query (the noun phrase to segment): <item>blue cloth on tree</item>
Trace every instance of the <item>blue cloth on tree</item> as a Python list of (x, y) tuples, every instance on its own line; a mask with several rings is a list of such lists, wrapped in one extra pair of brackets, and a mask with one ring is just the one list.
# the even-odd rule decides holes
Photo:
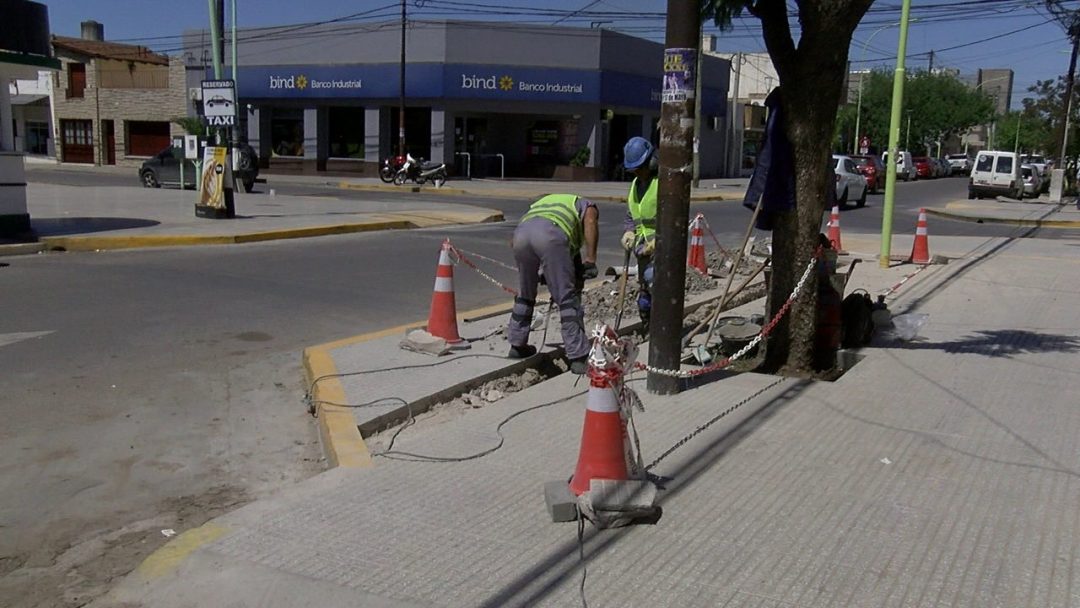
[(793, 148), (784, 131), (784, 117), (781, 107), (781, 95), (779, 86), (767, 96), (764, 102), (768, 112), (765, 134), (744, 200), (744, 206), (752, 210), (756, 207), (758, 199), (762, 197), (762, 209), (758, 216), (756, 228), (763, 230), (773, 230), (777, 214), (789, 212), (796, 208), (796, 194), (795, 171)]

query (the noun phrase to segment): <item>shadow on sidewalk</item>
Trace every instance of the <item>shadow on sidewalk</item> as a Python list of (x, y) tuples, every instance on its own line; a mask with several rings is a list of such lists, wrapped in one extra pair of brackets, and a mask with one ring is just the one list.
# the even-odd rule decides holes
[(108, 217), (68, 217), (64, 218), (31, 219), (31, 226), (34, 233), (38, 236), (58, 236), (148, 227), (160, 225), (160, 221), (138, 218)]
[[(782, 392), (769, 398), (746, 418), (710, 442), (682, 455), (682, 459), (670, 470), (657, 500), (660, 507), (687, 488), (733, 448), (805, 391), (814, 382), (806, 379), (781, 379), (761, 392), (779, 386)], [(483, 608), (542, 605), (545, 598), (572, 576), (576, 576), (581, 564), (576, 557), (579, 548), (576, 536), (552, 551), (547, 558), (508, 582), (500, 591), (480, 604)], [(589, 558), (610, 549), (618, 542), (632, 533), (632, 529), (600, 531), (593, 527), (587, 527), (582, 538), (586, 565)], [(724, 417), (731, 407), (688, 433), (687, 438), (700, 433)], [(678, 451), (685, 438), (667, 450), (648, 467), (650, 468)], [(527, 589), (532, 582), (547, 578), (546, 582), (538, 589)], [(573, 531), (567, 527), (568, 535)]]
[(919, 341), (888, 345), (888, 347), (906, 350), (940, 350), (947, 353), (979, 354), (991, 357), (1009, 357), (1017, 354), (1054, 352), (1065, 353), (1073, 353), (1080, 352), (1080, 337), (1060, 334), (1047, 334), (1024, 330), (979, 330), (973, 335), (949, 342), (939, 342)]

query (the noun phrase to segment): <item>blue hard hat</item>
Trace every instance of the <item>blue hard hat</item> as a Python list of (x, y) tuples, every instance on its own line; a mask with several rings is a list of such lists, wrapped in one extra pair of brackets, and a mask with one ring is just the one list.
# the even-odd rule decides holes
[(653, 145), (646, 139), (639, 136), (635, 136), (630, 139), (624, 147), (624, 167), (627, 169), (635, 169), (649, 161), (654, 150)]

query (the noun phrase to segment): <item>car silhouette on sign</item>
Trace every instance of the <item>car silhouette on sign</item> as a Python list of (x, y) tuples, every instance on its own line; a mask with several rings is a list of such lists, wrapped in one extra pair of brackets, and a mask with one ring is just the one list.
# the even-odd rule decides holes
[(219, 95), (210, 98), (206, 103), (207, 107), (214, 107), (216, 106), (229, 107), (233, 105), (233, 101), (232, 100)]

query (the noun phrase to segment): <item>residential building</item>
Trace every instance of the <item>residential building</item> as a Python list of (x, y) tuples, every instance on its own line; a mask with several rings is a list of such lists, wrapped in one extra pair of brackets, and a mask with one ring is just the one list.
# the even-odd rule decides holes
[(39, 70), (36, 78), (13, 79), (8, 86), (12, 108), (13, 142), (13, 150), (41, 159), (47, 158), (55, 159), (55, 150), (52, 125), (51, 107), (53, 71)]
[(728, 136), (730, 145), (727, 151), (726, 177), (750, 176), (756, 163), (756, 157), (763, 139), (766, 112), (763, 104), (766, 97), (779, 83), (779, 78), (768, 53), (732, 53), (715, 51), (716, 36), (705, 35), (702, 42), (702, 49), (706, 54), (729, 60), (732, 65), (734, 84), (729, 88), (728, 101), (731, 108), (729, 112), (731, 117)]
[(53, 51), (63, 66), (53, 81), (54, 132), (57, 141), (56, 156), (61, 162), (135, 166), (170, 145), (171, 136), (183, 134), (183, 130), (170, 121), (187, 115), (185, 66), (180, 59), (152, 52), (145, 47), (104, 41), (104, 26), (94, 21), (82, 22), (81, 38), (52, 36)]

